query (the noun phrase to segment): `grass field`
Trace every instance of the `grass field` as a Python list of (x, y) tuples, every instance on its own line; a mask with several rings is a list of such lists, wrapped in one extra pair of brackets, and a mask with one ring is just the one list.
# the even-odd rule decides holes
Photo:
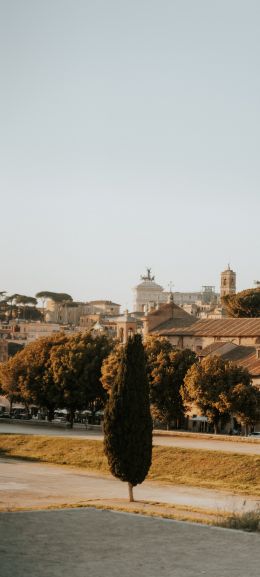
[[(159, 482), (217, 489), (221, 489), (254, 496), (260, 496), (260, 456), (247, 455), (217, 451), (198, 450), (156, 446), (153, 450), (153, 463), (147, 479)], [(0, 456), (18, 458), (50, 463), (81, 467), (104, 474), (109, 474), (106, 458), (103, 452), (103, 446), (101, 441), (58, 438), (28, 435), (0, 434)]]

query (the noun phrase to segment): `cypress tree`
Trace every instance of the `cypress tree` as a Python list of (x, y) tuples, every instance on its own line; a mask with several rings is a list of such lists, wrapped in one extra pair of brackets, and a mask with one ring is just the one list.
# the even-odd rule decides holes
[(111, 473), (116, 477), (128, 483), (130, 501), (133, 501), (133, 487), (143, 482), (150, 468), (152, 457), (152, 421), (150, 412), (148, 379), (147, 378), (144, 349), (140, 335), (135, 335), (129, 338), (120, 361), (119, 368), (105, 412), (104, 423), (104, 446)]

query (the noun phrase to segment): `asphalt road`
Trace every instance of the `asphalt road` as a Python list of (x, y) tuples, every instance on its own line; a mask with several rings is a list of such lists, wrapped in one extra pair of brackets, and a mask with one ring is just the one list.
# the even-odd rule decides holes
[(0, 525), (1, 539), (0, 543), (1, 577), (7, 577), (110, 577), (255, 577), (259, 575), (260, 558), (259, 535), (185, 523), (92, 509), (6, 513), (0, 514)]
[[(102, 501), (109, 500), (126, 500), (128, 496), (126, 484), (110, 476), (101, 476), (81, 469), (6, 458), (0, 458), (0, 508), (16, 508), (45, 507), (51, 505), (72, 504), (94, 500)], [(260, 499), (252, 498), (227, 492), (194, 487), (188, 487), (181, 485), (159, 484), (155, 482), (147, 481), (135, 487), (134, 492), (137, 501), (150, 501), (156, 503), (164, 503), (209, 509), (236, 512), (255, 509), (260, 503)]]
[[(176, 436), (159, 436), (154, 435), (153, 440), (154, 445), (170, 446), (187, 448), (211, 450), (225, 451), (234, 453), (253, 454), (260, 455), (260, 441), (252, 442), (227, 441), (203, 438), (196, 438)], [(78, 429), (72, 430), (56, 427), (41, 426), (21, 423), (4, 423), (0, 421), (0, 433), (15, 433), (58, 436), (62, 436), (74, 438), (93, 439), (102, 440), (103, 438), (102, 433), (98, 431), (88, 431), (84, 429)]]

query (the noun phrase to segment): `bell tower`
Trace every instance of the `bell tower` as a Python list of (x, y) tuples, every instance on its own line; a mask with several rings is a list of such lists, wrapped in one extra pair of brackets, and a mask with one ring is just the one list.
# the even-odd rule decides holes
[(236, 293), (236, 273), (232, 270), (231, 269), (229, 264), (227, 269), (221, 273), (221, 277), (220, 296), (221, 298), (227, 295), (234, 294)]

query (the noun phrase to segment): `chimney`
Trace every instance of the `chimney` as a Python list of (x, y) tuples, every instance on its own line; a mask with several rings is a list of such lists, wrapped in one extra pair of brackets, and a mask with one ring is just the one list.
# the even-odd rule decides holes
[(256, 347), (256, 359), (260, 359), (260, 347)]

